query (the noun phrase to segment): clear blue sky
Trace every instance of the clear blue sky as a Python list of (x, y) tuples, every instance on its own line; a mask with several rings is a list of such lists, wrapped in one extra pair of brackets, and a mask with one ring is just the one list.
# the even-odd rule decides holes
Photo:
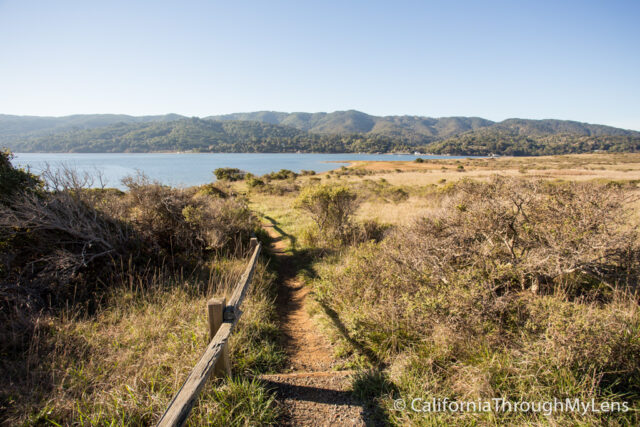
[(310, 112), (355, 109), (378, 115), (407, 114), (434, 116), (465, 115), (500, 120), (510, 117), (568, 119), (640, 129), (640, 1), (348, 1), (100, 1), (0, 0), (0, 114), (57, 115), (80, 113), (160, 114), (169, 112), (197, 116), (255, 110), (304, 111)]

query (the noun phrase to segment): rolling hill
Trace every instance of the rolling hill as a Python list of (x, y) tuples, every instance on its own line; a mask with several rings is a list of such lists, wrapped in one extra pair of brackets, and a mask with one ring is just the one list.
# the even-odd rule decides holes
[(593, 124), (549, 119), (545, 120), (510, 119), (497, 122), (475, 117), (454, 117), (434, 118), (415, 116), (373, 116), (358, 111), (350, 110), (330, 113), (289, 113), (266, 111), (199, 118), (188, 118), (174, 114), (138, 117), (123, 115), (78, 115), (62, 117), (45, 117), (0, 115), (0, 145), (19, 152), (137, 152), (160, 151), (243, 152), (383, 152), (418, 151), (438, 154), (483, 155), (490, 154), (529, 155), (573, 153), (596, 151), (640, 152), (640, 132)]
[(415, 116), (374, 116), (353, 110), (328, 113), (284, 113), (267, 111), (248, 113), (239, 113), (220, 116), (210, 116), (206, 119), (221, 121), (231, 120), (252, 121), (257, 121), (288, 126), (313, 133), (328, 134), (347, 134), (351, 133), (374, 134), (403, 138), (411, 143), (425, 143), (467, 131), (492, 125), (494, 122), (485, 119), (473, 117), (456, 117), (434, 118)]
[(50, 133), (84, 129), (93, 129), (121, 123), (140, 123), (162, 121), (172, 121), (180, 119), (185, 117), (175, 114), (171, 114), (156, 116), (141, 116), (137, 117), (127, 115), (105, 114), (76, 115), (57, 117), (21, 116), (0, 114), (0, 142), (15, 138), (39, 135)]

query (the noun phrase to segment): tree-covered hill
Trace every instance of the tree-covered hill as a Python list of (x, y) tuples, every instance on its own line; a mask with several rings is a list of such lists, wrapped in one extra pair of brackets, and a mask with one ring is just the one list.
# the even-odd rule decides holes
[(640, 132), (626, 130), (605, 126), (568, 121), (550, 120), (533, 120), (509, 119), (489, 127), (467, 132), (433, 143), (424, 146), (423, 149), (437, 154), (486, 155), (492, 153), (504, 155), (544, 155), (578, 153), (598, 151), (615, 152), (640, 152)]
[(353, 110), (328, 113), (286, 113), (266, 111), (247, 113), (240, 113), (218, 116), (211, 116), (206, 119), (221, 121), (233, 120), (252, 121), (257, 121), (288, 126), (313, 133), (328, 134), (348, 134), (352, 133), (373, 134), (404, 138), (407, 142), (416, 144), (430, 142), (440, 138), (492, 125), (494, 122), (485, 119), (472, 117), (456, 117), (434, 118), (415, 116), (374, 116)]
[(113, 125), (119, 123), (139, 123), (161, 121), (172, 121), (180, 119), (185, 117), (175, 114), (171, 114), (156, 116), (134, 116), (114, 114), (101, 114), (75, 115), (59, 117), (21, 116), (0, 114), (0, 143), (18, 137), (42, 135), (54, 132), (60, 132), (83, 129), (91, 129)]
[(571, 121), (510, 119), (496, 123), (481, 118), (466, 117), (433, 118), (414, 116), (394, 116), (378, 117), (352, 110), (332, 113), (290, 113), (270, 112), (242, 113), (204, 118), (186, 118), (176, 115), (134, 117), (122, 115), (83, 115), (54, 118), (48, 117), (0, 116), (0, 146), (19, 152), (138, 152), (163, 151), (240, 152), (382, 152), (416, 151), (441, 154), (476, 155), (496, 154), (511, 155), (533, 155), (589, 152), (597, 150), (623, 152), (640, 151), (640, 132)]
[(384, 136), (352, 134), (346, 135), (327, 135), (313, 134), (290, 127), (258, 122), (242, 121), (215, 121), (193, 118), (174, 121), (162, 121), (139, 123), (122, 123), (94, 129), (78, 129), (41, 135), (12, 138), (7, 145), (11, 150), (18, 152), (143, 152), (166, 151), (233, 152), (386, 152), (396, 149), (407, 149), (401, 142)]

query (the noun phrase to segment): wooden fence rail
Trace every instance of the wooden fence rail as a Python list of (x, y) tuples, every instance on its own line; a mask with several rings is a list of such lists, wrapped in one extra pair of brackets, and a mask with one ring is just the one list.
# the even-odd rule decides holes
[(231, 375), (227, 342), (242, 313), (240, 306), (245, 296), (252, 279), (257, 259), (261, 249), (261, 245), (256, 238), (251, 238), (251, 244), (252, 256), (243, 274), (237, 284), (227, 306), (223, 298), (212, 298), (207, 304), (211, 340), (201, 358), (195, 366), (181, 388), (174, 397), (158, 423), (158, 427), (171, 426), (182, 426), (186, 421), (202, 388), (207, 380), (214, 372), (220, 376)]

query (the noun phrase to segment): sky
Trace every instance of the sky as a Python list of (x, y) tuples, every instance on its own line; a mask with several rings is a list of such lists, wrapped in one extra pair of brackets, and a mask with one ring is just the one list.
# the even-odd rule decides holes
[(354, 109), (376, 115), (477, 116), (497, 121), (513, 117), (537, 119), (550, 118), (584, 121), (640, 130), (640, 1), (542, 1), (390, 1), (278, 1), (134, 1), (0, 0), (0, 114), (59, 116), (92, 113), (119, 113), (137, 115), (174, 113), (197, 116), (264, 110), (317, 112)]

